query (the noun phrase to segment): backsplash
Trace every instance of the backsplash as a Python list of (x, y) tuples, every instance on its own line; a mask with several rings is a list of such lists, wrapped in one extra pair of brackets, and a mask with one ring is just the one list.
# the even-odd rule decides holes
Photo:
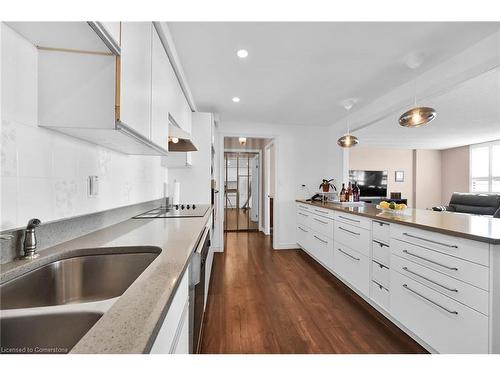
[[(24, 227), (30, 218), (37, 217), (42, 223), (116, 208), (153, 200), (163, 197), (163, 182), (167, 180), (167, 169), (162, 165), (160, 157), (126, 155), (42, 128), (37, 126), (37, 55), (37, 49), (3, 23), (1, 29), (2, 46), (1, 59), (2, 94), (1, 99), (1, 149), (0, 156), (1, 198), (0, 231), (4, 231)], [(88, 197), (88, 177), (94, 175), (99, 177), (99, 194), (95, 197)]]

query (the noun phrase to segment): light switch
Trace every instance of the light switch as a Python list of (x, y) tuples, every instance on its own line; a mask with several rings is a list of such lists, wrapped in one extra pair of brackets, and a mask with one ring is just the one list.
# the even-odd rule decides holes
[(89, 176), (88, 179), (88, 196), (90, 197), (94, 197), (98, 196), (99, 191), (98, 186), (98, 176)]

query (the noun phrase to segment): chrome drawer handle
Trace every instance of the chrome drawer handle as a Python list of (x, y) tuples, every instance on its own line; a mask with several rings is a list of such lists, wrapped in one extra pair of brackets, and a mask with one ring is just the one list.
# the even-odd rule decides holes
[(384, 268), (388, 269), (390, 268), (382, 264), (375, 260), (372, 260), (373, 262), (377, 264), (380, 268)]
[(419, 274), (411, 270), (406, 267), (401, 268), (405, 271), (421, 278), (438, 286), (451, 292), (458, 292), (458, 290), (457, 289), (453, 289), (443, 285), (433, 280)]
[(307, 232), (305, 233), (309, 232), (301, 227), (297, 227), (304, 232)]
[(319, 213), (326, 214), (330, 213), (325, 211), (315, 209), (314, 211), (318, 212)]
[(357, 220), (343, 216), (339, 215), (338, 217), (349, 221), (360, 223), (360, 222), (361, 221)]
[(11, 240), (15, 237), (13, 235), (7, 234), (3, 234), (5, 235), (0, 235), (0, 239), (3, 240)]
[(381, 247), (385, 247), (383, 246), (388, 247), (390, 246), (386, 244), (376, 240), (374, 240), (372, 241), (376, 243)]
[(378, 226), (385, 226), (383, 225), (389, 226), (390, 224), (384, 222), (376, 221), (374, 221), (380, 225)]
[(339, 226), (338, 228), (346, 232), (359, 236), (361, 234), (353, 231), (351, 231), (349, 230)]
[(309, 207), (301, 205), (299, 205), (300, 208), (308, 210), (309, 208)]
[(409, 234), (405, 232), (402, 234), (408, 237), (409, 237), (436, 244), (447, 247), (452, 248), (458, 248), (458, 246), (456, 245), (451, 245), (437, 241)]
[(380, 289), (385, 289), (383, 290), (389, 291), (389, 289), (388, 289), (376, 281), (374, 280), (372, 280), (373, 283), (377, 285)]
[(329, 242), (327, 241), (326, 241), (320, 238), (315, 235), (314, 236), (315, 238), (320, 241), (326, 244)]
[(346, 252), (339, 248), (338, 247), (338, 251), (339, 251), (351, 258), (357, 261), (360, 261), (360, 258), (355, 257), (352, 255)]
[(315, 220), (323, 224), (330, 224), (327, 222), (316, 218), (312, 218)]
[(406, 289), (410, 291), (418, 296), (431, 303), (445, 311), (451, 314), (458, 315), (458, 312), (456, 311), (449, 310), (449, 309), (439, 304), (427, 297), (412, 289), (407, 286), (407, 284), (403, 284), (402, 286)]
[(299, 214), (303, 216), (308, 217), (309, 215), (299, 212)]
[(450, 267), (437, 262), (421, 256), (410, 252), (406, 250), (403, 250), (403, 253), (405, 253), (414, 257), (421, 259), (439, 266), (453, 271), (458, 271), (458, 268), (454, 267)]

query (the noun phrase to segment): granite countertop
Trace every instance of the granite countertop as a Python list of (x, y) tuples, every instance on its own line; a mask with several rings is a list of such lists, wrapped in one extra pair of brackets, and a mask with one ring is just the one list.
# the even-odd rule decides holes
[(362, 206), (351, 206), (328, 202), (314, 202), (303, 200), (295, 200), (298, 202), (324, 208), (353, 214), (409, 226), (440, 233), (474, 240), (494, 244), (500, 244), (500, 219), (476, 215), (445, 212), (438, 212), (430, 210), (416, 209), (408, 208), (408, 215), (400, 215), (378, 209), (374, 204), (366, 204)]
[(187, 268), (194, 249), (211, 214), (209, 209), (204, 217), (194, 218), (142, 219), (130, 219), (42, 251), (40, 258), (30, 261), (15, 261), (1, 265), (0, 282), (5, 282), (29, 271), (51, 262), (70, 257), (91, 254), (101, 254), (117, 252), (136, 252), (141, 250), (159, 252), (157, 257), (77, 344), (70, 353), (146, 353), (150, 351), (153, 342), (170, 305), (178, 285)]

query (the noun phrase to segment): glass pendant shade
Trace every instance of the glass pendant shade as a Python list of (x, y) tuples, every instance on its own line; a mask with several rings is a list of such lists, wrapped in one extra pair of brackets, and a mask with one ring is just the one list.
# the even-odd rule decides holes
[(422, 126), (427, 124), (433, 120), (436, 116), (436, 110), (430, 107), (414, 107), (401, 115), (399, 119), (399, 124), (404, 127), (408, 127), (413, 128)]
[(345, 134), (337, 140), (337, 143), (340, 147), (345, 148), (349, 148), (354, 146), (358, 144), (359, 142), (358, 138), (350, 134)]

